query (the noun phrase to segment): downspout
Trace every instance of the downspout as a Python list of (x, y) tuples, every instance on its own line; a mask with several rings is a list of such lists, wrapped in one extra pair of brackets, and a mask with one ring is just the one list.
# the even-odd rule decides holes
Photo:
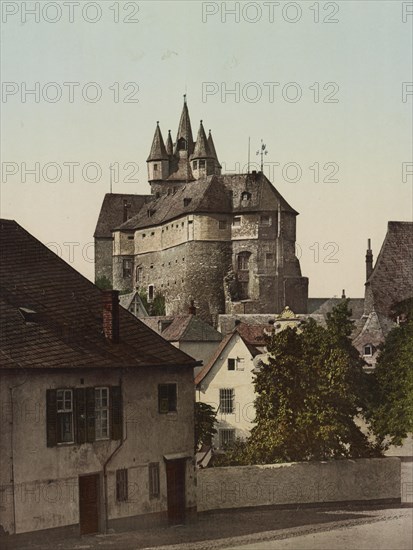
[[(116, 455), (127, 439), (127, 435), (126, 428), (127, 424), (125, 421), (125, 438), (121, 440), (119, 444), (109, 456), (103, 465), (104, 490), (104, 496), (105, 518), (105, 532), (107, 535), (108, 529), (108, 490), (107, 471), (107, 467), (112, 458)], [(123, 387), (122, 380), (122, 375), (119, 382), (121, 390), (121, 394), (122, 398), (121, 401), (122, 405), (123, 410), (123, 394), (122, 387)], [(122, 409), (122, 424), (123, 422), (123, 411)]]

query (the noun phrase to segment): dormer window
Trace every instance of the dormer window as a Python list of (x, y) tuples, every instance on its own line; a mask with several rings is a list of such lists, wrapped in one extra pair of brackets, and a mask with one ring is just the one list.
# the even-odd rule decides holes
[(250, 200), (252, 195), (251, 194), (250, 192), (246, 191), (244, 191), (241, 195), (241, 197), (242, 201), (246, 201)]
[(363, 355), (366, 357), (371, 357), (373, 354), (373, 346), (370, 344), (366, 344), (364, 347), (363, 351)]
[(205, 169), (206, 165), (206, 161), (204, 160), (199, 160), (199, 169)]
[(148, 217), (152, 217), (155, 213), (155, 210), (153, 209), (148, 209), (147, 212)]
[(195, 171), (198, 167), (198, 161), (193, 161), (193, 169), (195, 169)]
[(184, 198), (183, 203), (184, 203), (184, 207), (190, 206), (188, 205), (190, 204), (192, 199), (190, 198)]
[(184, 138), (180, 138), (178, 141), (177, 146), (177, 150), (187, 150), (187, 143), (185, 139)]

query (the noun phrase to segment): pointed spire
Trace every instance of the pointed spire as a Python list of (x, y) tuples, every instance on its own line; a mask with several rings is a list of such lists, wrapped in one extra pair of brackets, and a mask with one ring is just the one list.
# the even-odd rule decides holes
[(196, 142), (194, 150), (192, 157), (193, 159), (204, 158), (213, 158), (212, 154), (209, 147), (208, 142), (203, 125), (203, 121), (201, 120)]
[(173, 143), (171, 135), (171, 130), (168, 130), (168, 135), (166, 143), (166, 151), (169, 156), (171, 156), (173, 153)]
[(218, 164), (219, 167), (222, 168), (219, 162), (216, 151), (214, 143), (212, 136), (211, 130), (209, 130), (208, 140), (209, 151), (210, 149), (211, 154), (214, 158)]
[(155, 132), (151, 149), (147, 162), (151, 161), (160, 160), (168, 160), (168, 156), (163, 139), (159, 125), (159, 121), (157, 121), (157, 126)]
[(186, 93), (184, 96), (184, 103), (177, 134), (176, 143), (179, 149), (179, 140), (184, 139), (187, 144), (188, 155), (192, 155), (194, 145), (190, 119), (187, 104), (186, 97)]

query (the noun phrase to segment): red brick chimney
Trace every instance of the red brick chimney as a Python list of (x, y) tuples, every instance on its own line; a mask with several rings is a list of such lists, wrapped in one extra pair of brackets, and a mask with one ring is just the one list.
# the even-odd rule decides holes
[(103, 314), (103, 332), (106, 339), (115, 344), (119, 343), (119, 291), (115, 290), (102, 290)]
[(373, 254), (371, 248), (371, 239), (368, 239), (368, 248), (366, 252), (366, 281), (368, 280), (373, 270)]

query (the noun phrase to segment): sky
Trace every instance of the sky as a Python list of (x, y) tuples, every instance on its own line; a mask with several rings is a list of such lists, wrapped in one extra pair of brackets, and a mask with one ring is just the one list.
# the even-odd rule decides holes
[(258, 167), (261, 139), (266, 146), (264, 173), (297, 212), (297, 251), (303, 275), (308, 276), (310, 297), (339, 296), (344, 288), (348, 297), (364, 296), (366, 239), (371, 238), (375, 259), (384, 238), (388, 221), (413, 221), (412, 128), (412, 39), (413, 3), (390, 0), (321, 2), (310, 1), (288, 2), (115, 1), (1, 2), (2, 30), (1, 76), (1, 217), (14, 219), (87, 277), (93, 280), (93, 234), (103, 197), (110, 189), (110, 165), (113, 192), (150, 194), (145, 165), (158, 119), (165, 139), (170, 128), (175, 137), (186, 92), (194, 136), (202, 119), (206, 130), (211, 129), (224, 172), (247, 171), (249, 138), (251, 167)]

